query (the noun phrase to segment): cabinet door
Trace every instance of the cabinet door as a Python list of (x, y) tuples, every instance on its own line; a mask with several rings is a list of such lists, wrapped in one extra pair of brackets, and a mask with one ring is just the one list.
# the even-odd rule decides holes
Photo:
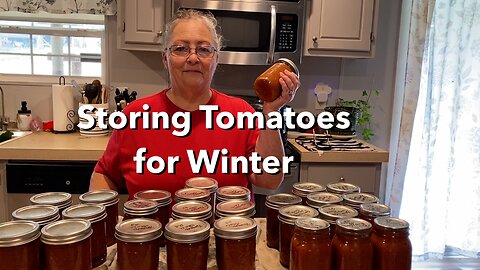
[(306, 23), (305, 46), (305, 55), (347, 56), (369, 57), (373, 56), (373, 44), (376, 27), (376, 12), (378, 9), (378, 1), (372, 0), (315, 0), (308, 3), (307, 10), (308, 19)]

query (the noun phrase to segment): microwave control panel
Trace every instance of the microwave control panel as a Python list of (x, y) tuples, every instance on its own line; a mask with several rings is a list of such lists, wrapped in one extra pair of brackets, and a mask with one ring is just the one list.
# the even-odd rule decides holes
[(277, 30), (275, 51), (280, 52), (293, 52), (296, 50), (297, 40), (297, 31), (299, 31), (298, 26), (298, 20), (297, 16), (290, 14), (279, 14), (277, 18)]

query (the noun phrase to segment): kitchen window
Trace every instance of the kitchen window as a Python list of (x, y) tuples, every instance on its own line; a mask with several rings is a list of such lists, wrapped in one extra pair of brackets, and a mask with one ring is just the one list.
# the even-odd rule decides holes
[(104, 24), (102, 15), (82, 14), (71, 14), (63, 15), (46, 13), (30, 14), (12, 12), (0, 13), (0, 74), (7, 75), (33, 75), (91, 77), (102, 77), (102, 61), (104, 37)]

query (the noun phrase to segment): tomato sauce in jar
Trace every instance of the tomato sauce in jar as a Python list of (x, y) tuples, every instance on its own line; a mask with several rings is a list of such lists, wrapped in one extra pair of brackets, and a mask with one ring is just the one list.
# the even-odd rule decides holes
[(175, 202), (178, 203), (184, 201), (190, 201), (192, 200), (206, 202), (210, 204), (211, 205), (211, 209), (212, 215), (211, 215), (209, 223), (213, 226), (213, 224), (215, 220), (215, 215), (214, 217), (215, 210), (213, 207), (214, 203), (211, 202), (211, 194), (209, 190), (196, 188), (182, 188), (184, 189), (177, 190), (175, 193)]
[(285, 58), (280, 58), (271, 66), (256, 78), (253, 87), (255, 93), (257, 97), (263, 101), (271, 102), (276, 99), (280, 96), (282, 91), (281, 86), (279, 82), (280, 77), (280, 73), (286, 70), (293, 72), (299, 77), (299, 71), (297, 67), (294, 62), (289, 59)]
[(37, 222), (29, 221), (17, 220), (19, 221), (12, 221), (0, 223), (0, 260), (2, 269), (7, 269), (36, 270), (40, 269), (40, 227)]
[(232, 216), (252, 217), (254, 216), (256, 212), (255, 207), (255, 203), (251, 201), (237, 200), (231, 200), (227, 201), (221, 202), (216, 206), (216, 211), (215, 211), (217, 218)]
[(135, 199), (124, 202), (124, 216), (123, 220), (126, 220), (134, 218), (147, 218), (154, 219), (160, 221), (157, 214), (158, 210), (158, 204), (152, 200), (136, 199)]
[(324, 205), (318, 209), (319, 213), (319, 217), (325, 220), (330, 223), (330, 237), (332, 240), (335, 234), (336, 226), (336, 221), (341, 218), (353, 218), (358, 216), (358, 211), (348, 206), (332, 204), (328, 205)]
[(292, 191), (293, 194), (298, 196), (302, 198), (302, 203), (303, 205), (307, 205), (307, 196), (312, 193), (325, 191), (325, 187), (319, 184), (310, 182), (299, 182), (293, 184)]
[(240, 186), (222, 186), (224, 187), (219, 187), (216, 192), (216, 202), (217, 204), (224, 201), (233, 200), (239, 200), (250, 201), (251, 197), (251, 191), (247, 188)]
[(181, 219), (190, 219), (203, 220), (207, 222), (213, 227), (213, 223), (210, 223), (212, 219), (211, 220), (212, 212), (211, 206), (208, 202), (197, 201), (191, 200), (193, 201), (182, 201), (177, 203), (173, 205), (172, 210), (172, 217), (174, 220)]
[(213, 211), (215, 211), (216, 193), (217, 188), (218, 190), (218, 183), (215, 179), (207, 177), (194, 177), (186, 180), (185, 185), (185, 187), (190, 188), (196, 188), (208, 190), (210, 193), (210, 197), (211, 197), (210, 201)]
[(267, 246), (279, 250), (279, 222), (278, 218), (279, 210), (281, 207), (301, 204), (302, 201), (300, 197), (292, 194), (283, 193), (280, 193), (267, 196), (265, 204), (267, 209), (266, 222), (266, 236)]
[(374, 226), (374, 219), (378, 217), (386, 216), (390, 216), (391, 210), (392, 209), (388, 206), (383, 204), (375, 203), (364, 203), (360, 205), (359, 209), (359, 213), (358, 217), (368, 221)]

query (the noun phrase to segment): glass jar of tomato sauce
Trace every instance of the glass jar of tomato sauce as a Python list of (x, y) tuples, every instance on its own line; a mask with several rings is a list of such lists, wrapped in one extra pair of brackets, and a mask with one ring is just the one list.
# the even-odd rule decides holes
[(197, 201), (191, 200), (193, 201), (182, 201), (177, 203), (173, 205), (172, 210), (172, 217), (174, 220), (181, 219), (190, 219), (203, 220), (207, 222), (213, 227), (213, 223), (210, 224), (211, 220), (212, 212), (211, 206), (208, 202)]
[(62, 192), (45, 192), (47, 193), (42, 193), (34, 195), (30, 198), (30, 201), (32, 205), (50, 205), (58, 207), (60, 215), (60, 217), (63, 210), (72, 205), (72, 196), (70, 193)]
[(342, 194), (343, 202), (344, 205), (349, 206), (357, 210), (358, 211), (362, 203), (374, 203), (378, 202), (379, 198), (374, 195), (371, 194), (358, 192), (359, 193), (348, 193)]
[(344, 218), (336, 220), (336, 230), (335, 235), (332, 240), (333, 267), (337, 270), (371, 270), (373, 266), (373, 246), (370, 240), (370, 235), (372, 226), (369, 222), (358, 218)]
[(383, 270), (388, 270), (392, 269), (399, 270), (407, 270), (411, 269), (412, 253), (412, 247), (409, 238), (409, 224), (404, 220), (398, 218), (388, 217), (378, 217), (374, 219), (373, 232), (371, 236), (371, 241), (373, 245), (374, 253), (374, 269)]
[(251, 201), (237, 200), (230, 200), (228, 201), (220, 202), (216, 207), (215, 213), (217, 218), (232, 216), (239, 216), (253, 218), (256, 212), (255, 207), (255, 203)]
[(175, 193), (175, 202), (178, 203), (184, 201), (193, 201), (191, 200), (205, 202), (210, 204), (212, 214), (210, 218), (209, 223), (210, 223), (212, 227), (215, 220), (215, 210), (212, 205), (216, 204), (211, 202), (211, 195), (210, 191), (206, 189), (192, 188), (182, 188), (184, 189), (177, 190)]
[(343, 200), (342, 196), (341, 195), (328, 192), (315, 192), (307, 195), (306, 205), (313, 207), (317, 209), (324, 205), (335, 204), (340, 204)]
[(216, 202), (217, 204), (224, 201), (233, 200), (239, 200), (250, 201), (251, 196), (251, 192), (248, 188), (240, 186), (222, 186), (224, 187), (219, 187), (216, 192)]
[(190, 178), (185, 181), (185, 187), (190, 188), (196, 188), (208, 190), (210, 193), (210, 197), (211, 197), (210, 201), (213, 211), (215, 211), (216, 193), (217, 188), (218, 190), (218, 183), (215, 179), (207, 177), (192, 177), (194, 178)]
[(19, 220), (17, 221), (11, 221), (0, 223), (0, 260), (2, 269), (40, 269), (40, 227), (37, 222)]
[(348, 206), (332, 204), (331, 205), (327, 205), (323, 206), (318, 209), (319, 213), (319, 217), (325, 220), (330, 223), (330, 236), (331, 240), (334, 237), (336, 228), (336, 222), (338, 219), (345, 218), (353, 218), (358, 216), (358, 211)]
[(373, 222), (375, 218), (385, 216), (390, 216), (391, 210), (392, 209), (388, 206), (383, 204), (377, 203), (364, 203), (360, 205), (359, 209), (359, 213), (358, 217), (368, 221), (372, 224), (373, 227), (374, 223)]
[(307, 205), (307, 196), (312, 193), (325, 191), (325, 187), (319, 184), (310, 182), (299, 182), (293, 184), (292, 191), (293, 194), (298, 196), (302, 198), (302, 203), (303, 205)]
[(326, 191), (329, 192), (333, 193), (338, 194), (352, 193), (361, 192), (361, 191), (360, 187), (351, 183), (343, 182), (336, 182), (334, 183), (330, 183), (326, 185)]
[(40, 230), (44, 226), (51, 223), (60, 220), (60, 214), (58, 210), (58, 207), (50, 205), (28, 205), (17, 209), (12, 212), (12, 216), (13, 220), (23, 220), (34, 221), (40, 225)]
[(154, 219), (160, 221), (157, 214), (158, 210), (157, 203), (151, 200), (138, 199), (135, 199), (124, 202), (124, 216), (123, 220), (126, 220), (134, 218), (147, 218)]
[(255, 82), (253, 87), (254, 91), (258, 98), (264, 101), (270, 102), (276, 99), (280, 96), (282, 90), (279, 81), (280, 77), (280, 73), (286, 70), (293, 72), (299, 77), (299, 71), (297, 67), (294, 62), (289, 59), (285, 58), (280, 58), (271, 66), (256, 78)]
[(290, 265), (290, 270), (331, 270), (331, 240), (329, 236), (329, 223), (319, 218), (300, 218), (295, 221), (295, 226), (291, 242)]
[(266, 236), (267, 246), (279, 250), (279, 225), (278, 214), (281, 207), (292, 205), (296, 205), (301, 204), (302, 200), (300, 197), (292, 194), (284, 193), (278, 193), (266, 197), (266, 201), (265, 203), (267, 211), (266, 220)]

